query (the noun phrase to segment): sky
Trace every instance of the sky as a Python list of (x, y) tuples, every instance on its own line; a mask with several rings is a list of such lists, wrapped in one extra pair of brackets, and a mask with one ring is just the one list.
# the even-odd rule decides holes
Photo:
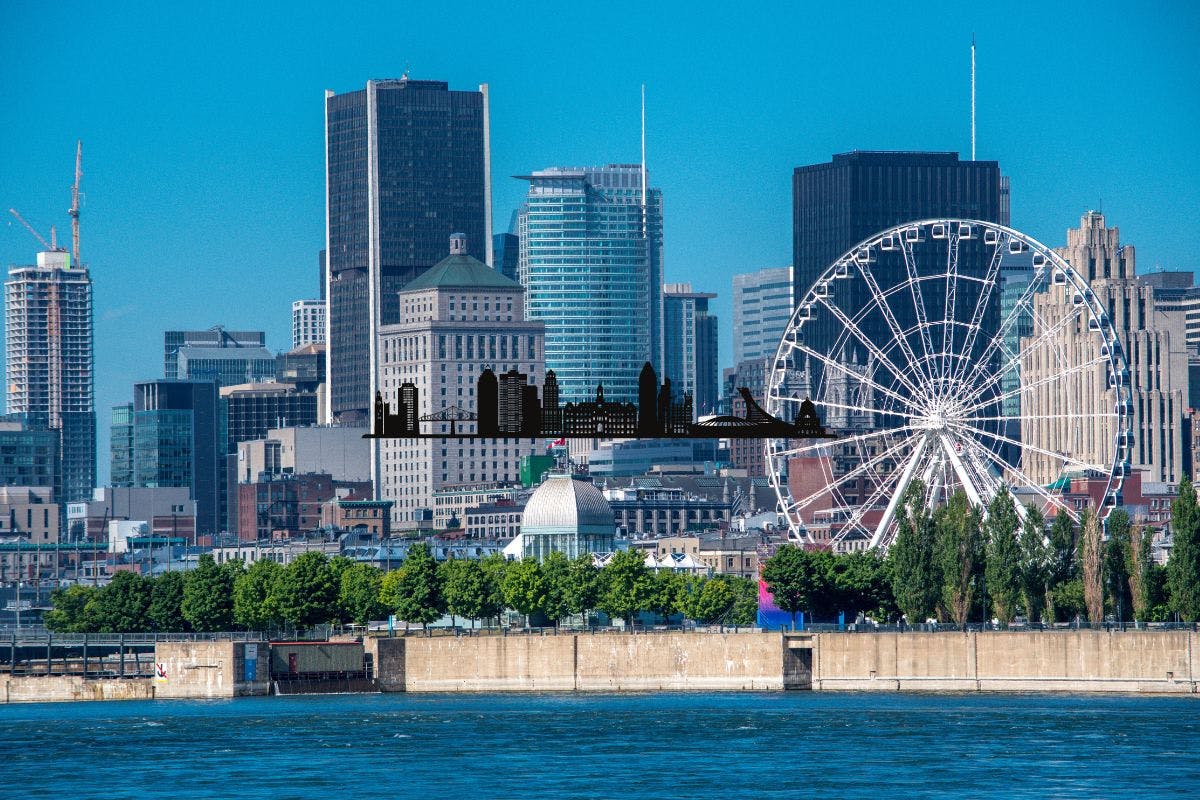
[[(130, 399), (133, 381), (162, 375), (162, 332), (167, 329), (264, 329), (272, 350), (289, 349), (291, 301), (318, 295), (317, 255), (324, 238), (323, 92), (361, 89), (369, 77), (447, 80), (454, 90), (490, 84), (494, 228), (505, 231), (527, 185), (509, 177), (547, 166), (637, 162), (640, 157), (640, 86), (646, 85), (648, 165), (652, 183), (664, 192), (665, 280), (719, 293), (721, 367), (731, 361), (731, 274), (791, 263), (791, 170), (853, 149), (970, 151), (970, 41), (977, 37), (978, 158), (997, 160), (1012, 182), (1012, 225), (1054, 247), (1085, 211), (1098, 207), (1136, 249), (1139, 270), (1200, 268), (1193, 241), (1200, 208), (1200, 3), (1040, 3), (968, 6), (963, 4), (608, 2), (593, 10), (580, 3), (46, 3), (6, 0), (0, 8), (0, 210), (15, 208), (47, 237), (52, 224), (67, 243), (75, 140), (84, 141), (82, 254), (94, 280), (98, 473), (107, 477), (110, 407)], [(6, 265), (33, 263), (39, 245), (7, 213), (0, 229), (0, 262)]]

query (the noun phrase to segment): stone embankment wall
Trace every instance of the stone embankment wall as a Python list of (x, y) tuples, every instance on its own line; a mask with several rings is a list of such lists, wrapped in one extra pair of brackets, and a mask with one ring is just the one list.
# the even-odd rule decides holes
[(149, 699), (154, 698), (154, 688), (148, 679), (94, 679), (86, 680), (81, 676), (23, 676), (2, 678), (4, 703), (100, 700)]
[[(269, 689), (269, 655), (266, 643), (218, 642), (160, 642), (156, 648), (156, 669), (161, 666), (164, 677), (155, 677), (155, 696), (159, 698), (218, 698), (267, 694)], [(248, 672), (246, 664), (247, 654), (254, 655), (255, 667)]]
[(816, 634), (814, 647), (812, 688), (816, 690), (902, 691), (993, 691), (1195, 693), (1200, 675), (1200, 634), (1186, 631), (1125, 631), (1078, 631), (943, 633), (888, 633)]

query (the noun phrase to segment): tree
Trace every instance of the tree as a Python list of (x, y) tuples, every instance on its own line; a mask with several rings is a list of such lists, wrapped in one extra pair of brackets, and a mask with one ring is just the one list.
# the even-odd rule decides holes
[(757, 624), (757, 618), (759, 598), (757, 581), (749, 578), (733, 577), (729, 581), (733, 596), (733, 602), (725, 623), (737, 626), (749, 626)]
[(937, 509), (934, 516), (937, 533), (938, 560), (942, 577), (942, 602), (952, 620), (960, 626), (967, 622), (977, 587), (977, 574), (983, 555), (983, 534), (979, 509), (972, 506), (964, 492), (960, 490), (952, 496), (947, 504)]
[(232, 591), (233, 585), (230, 572), (219, 567), (215, 562), (211, 554), (202, 554), (199, 559), (198, 566), (185, 576), (183, 600), (181, 604), (181, 614), (194, 630), (204, 632), (229, 630), (233, 625)]
[(1090, 622), (1095, 623), (1103, 622), (1104, 616), (1103, 553), (1102, 527), (1098, 514), (1085, 512), (1081, 527), (1080, 540), (1080, 561), (1085, 608)]
[(666, 620), (680, 612), (678, 596), (683, 589), (685, 584), (685, 577), (681, 574), (669, 569), (660, 569), (653, 573), (653, 587), (650, 600), (645, 610), (650, 611), (661, 616)]
[(152, 583), (150, 605), (148, 613), (149, 620), (156, 631), (188, 631), (188, 625), (182, 614), (181, 610), (184, 593), (185, 578), (183, 573), (175, 571), (162, 574)]
[(304, 627), (338, 621), (339, 613), (338, 599), (340, 587), (334, 576), (327, 556), (323, 552), (311, 551), (302, 554), (286, 566), (276, 582), (274, 595), (277, 599), (278, 609), (283, 620), (297, 627)]
[(1020, 573), (1021, 591), (1027, 616), (1031, 623), (1041, 619), (1044, 613), (1048, 588), (1049, 570), (1049, 553), (1046, 546), (1044, 528), (1044, 518), (1040, 510), (1030, 504), (1026, 509), (1026, 514), (1021, 533), (1020, 546)]
[(437, 573), (437, 566), (427, 544), (415, 543), (410, 546), (405, 559), (400, 568), (384, 577), (381, 592), (381, 598), (385, 604), (394, 610), (397, 617), (408, 623), (420, 623), (423, 627), (441, 617), (444, 608)]
[(480, 610), (480, 618), (485, 619), (495, 618), (498, 623), (505, 606), (502, 587), (503, 580), (510, 563), (503, 555), (494, 554), (479, 561), (484, 581), (484, 600)]
[(114, 574), (108, 585), (102, 588), (96, 597), (95, 613), (99, 631), (104, 632), (145, 632), (150, 630), (149, 614), (151, 598), (151, 582), (137, 573), (126, 571), (121, 571)]
[(568, 566), (565, 590), (565, 599), (570, 613), (584, 615), (596, 606), (598, 600), (600, 571), (595, 565), (593, 556), (589, 553), (584, 553), (572, 560)]
[(933, 519), (925, 505), (923, 483), (914, 480), (906, 491), (897, 516), (897, 535), (888, 553), (894, 601), (899, 611), (912, 622), (919, 623), (933, 615), (941, 590), (941, 576), (935, 556), (936, 531)]
[(598, 607), (613, 618), (622, 618), (628, 627), (632, 625), (633, 616), (649, 606), (653, 590), (653, 577), (644, 564), (644, 558), (639, 550), (624, 550), (614, 553), (607, 564), (601, 571)]
[(233, 618), (236, 623), (250, 630), (267, 630), (282, 623), (283, 619), (279, 604), (279, 594), (276, 588), (284, 569), (277, 562), (267, 559), (260, 559), (252, 564), (242, 575), (235, 579), (233, 587)]
[(1056, 585), (1078, 577), (1078, 564), (1076, 558), (1077, 547), (1075, 526), (1070, 516), (1064, 510), (1058, 510), (1051, 526), (1049, 539), (1050, 573), (1050, 583)]
[(547, 597), (547, 585), (540, 566), (536, 558), (528, 557), (515, 562), (510, 565), (505, 575), (502, 588), (506, 605), (526, 617), (526, 625), (530, 615), (544, 610)]
[(896, 615), (896, 606), (893, 594), (889, 562), (880, 555), (879, 551), (872, 549), (836, 555), (830, 554), (827, 560), (828, 578), (822, 582), (832, 601), (828, 603), (834, 611), (846, 612), (848, 618), (856, 618), (859, 613), (883, 621)]
[(487, 597), (487, 587), (485, 572), (477, 561), (457, 559), (450, 559), (438, 566), (438, 573), (442, 595), (446, 610), (453, 617), (462, 617), (473, 620), (482, 617)]
[(542, 610), (546, 617), (557, 626), (562, 619), (574, 613), (571, 601), (571, 570), (572, 562), (562, 552), (554, 551), (547, 555), (541, 566), (541, 570), (545, 585), (545, 599)]
[(352, 562), (347, 565), (334, 565), (335, 558), (329, 563), (333, 574), (340, 574), (338, 581), (338, 604), (347, 618), (355, 624), (365, 626), (372, 620), (384, 619), (388, 614), (388, 609), (380, 599), (382, 572), (376, 567), (369, 564)]
[(1200, 508), (1197, 503), (1197, 495), (1191, 481), (1186, 475), (1180, 483), (1177, 497), (1172, 503), (1171, 519), (1172, 547), (1167, 566), (1168, 584), (1171, 608), (1185, 620), (1191, 622), (1200, 619)]
[(703, 583), (696, 604), (696, 621), (705, 624), (710, 624), (722, 621), (731, 610), (735, 601), (734, 590), (726, 576), (718, 575), (709, 579)]
[(812, 552), (790, 544), (783, 544), (764, 564), (762, 572), (763, 579), (772, 595), (776, 607), (792, 615), (794, 628), (797, 613), (810, 608), (817, 593), (818, 578)]
[(1006, 625), (1012, 622), (1022, 591), (1021, 550), (1016, 533), (1020, 524), (1012, 497), (1003, 486), (989, 505), (987, 518), (984, 522), (986, 547), (985, 583), (996, 618)]
[(44, 614), (43, 623), (47, 629), (53, 632), (88, 633), (99, 630), (96, 620), (92, 614), (96, 606), (95, 600), (100, 590), (94, 587), (77, 584), (66, 588), (53, 590), (50, 597), (52, 608)]
[(1131, 546), (1132, 525), (1128, 513), (1123, 509), (1117, 508), (1110, 513), (1106, 522), (1108, 541), (1102, 544), (1103, 574), (1103, 589), (1110, 602), (1110, 606), (1118, 622), (1124, 622), (1127, 614), (1132, 612), (1133, 603), (1129, 595), (1128, 552)]
[(1150, 594), (1150, 577), (1151, 557), (1150, 553), (1153, 536), (1152, 530), (1145, 525), (1139, 524), (1131, 528), (1129, 542), (1125, 554), (1129, 594), (1131, 600), (1134, 619), (1140, 621), (1146, 621), (1151, 607)]

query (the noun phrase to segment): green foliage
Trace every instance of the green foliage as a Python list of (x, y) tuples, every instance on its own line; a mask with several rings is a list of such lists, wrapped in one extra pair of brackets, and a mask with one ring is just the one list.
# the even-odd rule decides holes
[(903, 499), (897, 517), (897, 535), (888, 553), (893, 594), (897, 608), (911, 623), (919, 623), (933, 616), (942, 588), (941, 570), (935, 557), (936, 531), (935, 522), (924, 503), (924, 485), (919, 481), (913, 481)]
[(285, 567), (275, 585), (273, 595), (276, 599), (280, 615), (284, 621), (298, 627), (305, 627), (338, 621), (338, 602), (340, 586), (330, 566), (328, 557), (322, 552), (311, 551), (302, 554)]
[(54, 590), (51, 594), (52, 609), (44, 614), (43, 623), (47, 629), (53, 632), (88, 633), (99, 630), (95, 618), (88, 612), (95, 609), (95, 600), (100, 590), (95, 587), (76, 584), (66, 588)]
[(934, 520), (937, 536), (937, 556), (942, 578), (941, 600), (951, 619), (958, 625), (966, 624), (978, 587), (978, 571), (984, 556), (984, 545), (980, 510), (972, 507), (965, 493), (960, 490), (953, 495), (947, 503), (936, 510)]
[(338, 563), (339, 557), (330, 561), (330, 572), (338, 577), (338, 603), (346, 619), (358, 625), (366, 625), (372, 620), (386, 618), (389, 612), (380, 599), (382, 580), (382, 573), (378, 568), (370, 564), (350, 562), (344, 565)]
[(151, 581), (134, 572), (122, 571), (112, 576), (108, 585), (102, 588), (96, 596), (93, 612), (99, 631), (123, 633), (128, 632), (145, 632), (150, 630), (149, 615), (151, 596)]
[(441, 593), (447, 612), (453, 616), (475, 620), (483, 616), (488, 592), (486, 574), (478, 561), (452, 559), (444, 562), (438, 568), (438, 577), (441, 584)]
[(267, 559), (261, 559), (254, 563), (235, 579), (233, 586), (233, 618), (236, 623), (250, 630), (267, 630), (282, 623), (283, 619), (279, 604), (279, 596), (277, 587), (284, 570), (277, 562)]
[(499, 618), (505, 607), (502, 584), (510, 562), (503, 555), (495, 554), (485, 558), (479, 562), (482, 570), (484, 582), (484, 596), (480, 611), (480, 619)]
[(190, 629), (184, 617), (181, 610), (184, 593), (185, 579), (184, 572), (166, 572), (153, 581), (148, 618), (153, 628), (158, 631), (181, 632)]
[(818, 554), (790, 544), (784, 544), (763, 564), (762, 577), (774, 599), (775, 606), (792, 615), (794, 624), (797, 613), (810, 608), (815, 598), (819, 596)]
[(821, 561), (827, 576), (820, 584), (827, 595), (827, 600), (814, 604), (819, 608), (826, 608), (828, 617), (832, 619), (838, 612), (844, 612), (849, 619), (855, 619), (859, 613), (883, 622), (896, 615), (897, 611), (892, 588), (891, 568), (889, 562), (875, 550), (865, 550), (838, 555), (827, 553)]
[(569, 565), (565, 593), (565, 600), (570, 614), (585, 614), (597, 605), (600, 588), (600, 571), (595, 565), (592, 555), (584, 553), (572, 560)]
[(225, 631), (233, 628), (233, 606), (232, 602), (233, 572), (218, 566), (210, 554), (200, 555), (198, 567), (186, 574), (183, 599), (181, 606), (182, 615), (195, 631)]
[(1177, 498), (1173, 501), (1171, 518), (1172, 548), (1167, 566), (1168, 584), (1171, 608), (1185, 621), (1192, 622), (1200, 619), (1200, 511), (1194, 486), (1186, 475), (1179, 485)]
[(653, 577), (645, 566), (642, 552), (635, 550), (624, 550), (614, 554), (601, 573), (598, 607), (611, 617), (624, 619), (627, 625), (632, 624), (632, 619), (635, 614), (649, 607), (653, 596)]
[(705, 580), (702, 585), (694, 609), (695, 615), (694, 619), (699, 623), (710, 624), (722, 621), (733, 605), (735, 600), (734, 590), (729, 581), (723, 576), (718, 575)]
[(1078, 563), (1076, 557), (1076, 530), (1072, 519), (1064, 511), (1058, 511), (1051, 526), (1049, 538), (1049, 554), (1050, 582), (1052, 586), (1068, 581), (1079, 576)]
[(664, 569), (653, 572), (653, 583), (651, 597), (648, 606), (644, 610), (652, 612), (664, 618), (668, 619), (676, 614), (681, 613), (678, 601), (678, 597), (685, 587), (686, 578), (683, 574)]
[(1124, 555), (1131, 611), (1135, 620), (1146, 621), (1151, 607), (1150, 590), (1151, 546), (1154, 532), (1148, 527), (1140, 524), (1131, 528)]
[(1173, 611), (1171, 607), (1167, 566), (1150, 563), (1146, 569), (1147, 587), (1146, 591), (1148, 606), (1146, 614), (1146, 620), (1160, 622), (1172, 620)]
[(571, 577), (572, 562), (561, 552), (550, 552), (540, 566), (545, 586), (545, 598), (542, 608), (544, 615), (557, 625), (561, 620), (575, 612), (572, 602)]
[(1058, 621), (1071, 621), (1084, 613), (1086, 607), (1084, 593), (1083, 581), (1080, 577), (1055, 585), (1051, 591), (1051, 600)]
[(737, 626), (748, 626), (756, 624), (758, 609), (758, 582), (749, 578), (733, 577), (729, 581), (733, 596), (733, 602), (730, 610), (725, 619), (726, 624), (731, 624)]
[(528, 616), (543, 610), (547, 596), (547, 584), (539, 564), (535, 558), (525, 558), (510, 564), (503, 581), (502, 590), (507, 606), (521, 614)]
[(995, 617), (1004, 624), (1011, 624), (1022, 592), (1022, 568), (1021, 548), (1016, 534), (1020, 523), (1011, 494), (1003, 487), (989, 505), (987, 518), (984, 523), (986, 551), (985, 582)]
[(1123, 622), (1133, 613), (1133, 602), (1129, 590), (1128, 554), (1131, 548), (1132, 523), (1128, 514), (1124, 509), (1117, 508), (1111, 512), (1106, 523), (1108, 539), (1103, 545), (1103, 574), (1104, 592), (1109, 601), (1109, 607), (1118, 621)]
[(1045, 538), (1045, 522), (1041, 511), (1032, 505), (1026, 507), (1026, 514), (1020, 537), (1020, 556), (1019, 573), (1022, 598), (1028, 619), (1032, 622), (1042, 619), (1044, 615), (1050, 570), (1049, 561), (1050, 557)]
[(444, 608), (437, 576), (437, 566), (427, 544), (414, 542), (410, 547), (401, 567), (384, 577), (381, 592), (381, 600), (393, 610), (398, 618), (407, 622), (425, 625), (438, 619)]

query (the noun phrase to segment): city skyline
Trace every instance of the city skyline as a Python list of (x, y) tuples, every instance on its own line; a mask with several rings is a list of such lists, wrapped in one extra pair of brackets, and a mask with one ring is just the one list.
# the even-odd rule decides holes
[[(285, 46), (268, 65), (249, 44), (261, 29), (257, 20), (235, 35), (218, 15), (185, 20), (159, 9), (145, 18), (173, 47), (123, 40), (119, 19), (90, 18), (88, 9), (10, 9), (1, 50), (12, 61), (11, 122), (0, 134), (0, 143), (13, 157), (0, 167), (3, 202), (22, 211), (45, 235), (52, 223), (65, 230), (72, 148), (77, 137), (87, 145), (82, 254), (96, 281), (97, 405), (101, 414), (126, 397), (133, 380), (155, 376), (156, 338), (173, 327), (265, 328), (272, 349), (287, 349), (290, 301), (318, 295), (312, 268), (323, 236), (321, 91), (350, 91), (369, 77), (397, 77), (409, 67), (414, 77), (447, 80), (453, 88), (492, 87), (493, 229), (503, 231), (524, 187), (507, 176), (548, 164), (636, 160), (638, 144), (638, 85), (647, 83), (647, 159), (664, 194), (665, 281), (689, 280), (700, 290), (717, 291), (716, 314), (730, 321), (728, 274), (789, 263), (790, 170), (854, 148), (969, 150), (967, 52), (972, 29), (979, 41), (979, 158), (998, 158), (1013, 179), (1013, 224), (1056, 246), (1086, 208), (1097, 206), (1138, 246), (1144, 268), (1192, 266), (1181, 232), (1200, 204), (1197, 153), (1184, 146), (1200, 115), (1187, 75), (1196, 73), (1196, 54), (1184, 46), (1198, 28), (1194, 13), (1142, 17), (1113, 9), (1080, 16), (1067, 9), (1017, 11), (1007, 23), (1030, 36), (999, 35), (981, 12), (954, 12), (952, 25), (929, 27), (882, 12), (862, 20), (827, 11), (804, 21), (816, 35), (802, 53), (782, 44), (792, 21), (786, 11), (711, 32), (711, 12), (688, 17), (669, 5), (634, 15), (650, 30), (674, 33), (637, 63), (617, 60), (594, 73), (563, 63), (527, 72), (498, 33), (541, 24), (506, 16), (440, 14), (417, 8), (396, 42), (313, 59), (312, 37), (337, 42), (356, 28), (342, 20), (282, 22)], [(32, 44), (49, 38), (99, 64), (86, 96), (47, 50)], [(15, 223), (0, 234), (0, 257), (8, 264), (31, 263), (37, 244)], [(880, 40), (835, 80), (828, 75), (836, 42), (865, 35)], [(175, 103), (128, 89), (127, 75), (164, 76)], [(1069, 95), (1085, 104), (1120, 103), (1129, 114), (1063, 115), (1061, 103)], [(612, 109), (606, 116), (546, 103), (568, 90)], [(229, 292), (249, 267), (281, 293)], [(560, 21), (577, 25), (589, 41), (603, 36), (589, 13), (570, 10)], [(875, 85), (875, 72), (884, 64), (900, 66), (888, 87)], [(721, 367), (730, 366), (728, 321), (721, 327)], [(1069, 31), (1047, 50), (1037, 30)], [(1120, 38), (1124, 47), (1098, 51), (1092, 43)], [(450, 56), (445, 36), (474, 57)], [(248, 181), (252, 166), (270, 173), (270, 181)], [(98, 451), (105, 454), (108, 430), (101, 424)], [(900, 29), (882, 37), (884, 19)], [(228, 58), (204, 59), (211, 46)], [(712, 51), (742, 59), (714, 61)], [(700, 104), (714, 94), (721, 104)]]

